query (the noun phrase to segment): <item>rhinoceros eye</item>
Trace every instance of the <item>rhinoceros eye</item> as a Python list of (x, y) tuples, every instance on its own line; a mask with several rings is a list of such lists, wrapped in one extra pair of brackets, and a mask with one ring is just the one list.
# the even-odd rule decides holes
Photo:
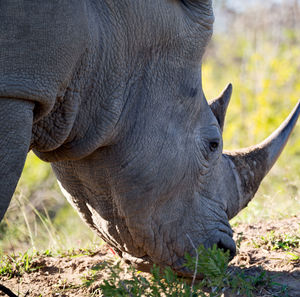
[(209, 146), (210, 150), (213, 152), (214, 152), (218, 149), (219, 145), (219, 142), (216, 140), (212, 141), (210, 141)]

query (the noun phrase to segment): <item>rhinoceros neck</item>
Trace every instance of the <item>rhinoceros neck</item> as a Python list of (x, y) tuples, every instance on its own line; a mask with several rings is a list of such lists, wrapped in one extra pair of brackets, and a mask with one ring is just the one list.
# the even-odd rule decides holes
[[(122, 57), (122, 51), (106, 47), (101, 38), (104, 29), (98, 20), (98, 26), (91, 24), (90, 33), (92, 36), (85, 53), (79, 62), (72, 78), (64, 92), (61, 96), (56, 98), (56, 102), (52, 110), (47, 116), (35, 123), (33, 130), (33, 134), (32, 147), (35, 152), (43, 161), (54, 162), (66, 160), (76, 160), (81, 159), (89, 155), (99, 148), (112, 143), (115, 135), (115, 128), (120, 118), (126, 99), (126, 93), (130, 84), (130, 71), (125, 66), (126, 63)], [(94, 18), (100, 18), (97, 14)], [(90, 22), (93, 23), (92, 17)], [(101, 68), (105, 67), (105, 71)]]

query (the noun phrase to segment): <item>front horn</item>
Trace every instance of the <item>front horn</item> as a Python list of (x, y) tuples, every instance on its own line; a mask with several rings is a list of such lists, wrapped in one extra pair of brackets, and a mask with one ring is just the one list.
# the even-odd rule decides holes
[(236, 180), (238, 192), (239, 192), (239, 205), (236, 210), (236, 213), (230, 216), (233, 216), (246, 206), (255, 194), (262, 180), (273, 166), (285, 146), (292, 131), (295, 126), (300, 113), (300, 99), (295, 108), (277, 130), (270, 135), (266, 140), (259, 144), (248, 148), (231, 152), (225, 152), (224, 156), (229, 162)]

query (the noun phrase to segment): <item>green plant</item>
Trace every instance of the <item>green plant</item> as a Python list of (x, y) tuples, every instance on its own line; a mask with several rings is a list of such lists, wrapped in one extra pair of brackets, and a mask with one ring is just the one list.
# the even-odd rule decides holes
[(244, 234), (243, 232), (239, 232), (238, 234), (237, 232), (236, 247), (239, 249), (241, 246), (241, 244), (244, 239)]
[(256, 296), (252, 295), (259, 291), (265, 290), (271, 292), (273, 297), (288, 297), (288, 288), (285, 286), (273, 281), (272, 277), (271, 277), (263, 270), (254, 274), (256, 275), (248, 275), (243, 271), (237, 273), (231, 278), (230, 285), (233, 291), (238, 295), (243, 295), (249, 297)]
[(294, 249), (296, 249), (300, 247), (300, 237), (296, 235), (286, 234), (277, 234), (273, 231), (272, 231), (263, 236), (262, 236), (256, 241), (252, 241), (254, 246), (257, 248), (264, 247), (269, 250), (277, 250), (290, 251)]
[(299, 262), (300, 265), (300, 255), (299, 251), (298, 253), (287, 252), (289, 253), (286, 254), (290, 256), (290, 259), (289, 260), (293, 262)]
[(12, 255), (2, 255), (0, 258), (0, 274), (1, 276), (5, 276), (9, 278), (16, 276), (21, 276), (25, 273), (29, 273), (37, 270), (41, 268), (37, 266), (36, 265), (34, 261), (34, 256), (30, 255), (27, 251), (26, 253), (17, 255), (18, 256)]
[(196, 285), (192, 287), (182, 279), (177, 277), (169, 267), (165, 269), (162, 276), (159, 268), (155, 266), (152, 270), (152, 274), (149, 279), (141, 275), (133, 268), (129, 268), (130, 278), (124, 279), (120, 278), (120, 274), (122, 274), (122, 270), (119, 263), (112, 267), (108, 267), (110, 274), (108, 278), (103, 283), (99, 288), (104, 297), (114, 296), (118, 297), (125, 296), (146, 296), (157, 297), (164, 296), (168, 297), (175, 296), (181, 297), (200, 296), (205, 296), (200, 287), (200, 285)]

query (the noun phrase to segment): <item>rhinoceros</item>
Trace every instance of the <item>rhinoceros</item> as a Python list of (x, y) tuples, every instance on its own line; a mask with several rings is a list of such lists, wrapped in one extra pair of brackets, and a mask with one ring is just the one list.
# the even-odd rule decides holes
[(184, 253), (193, 251), (195, 246), (203, 245), (208, 248), (214, 244), (235, 255), (235, 246), (229, 221), (252, 199), (262, 180), (277, 159), (295, 125), (300, 112), (299, 103), (284, 123), (268, 138), (258, 145), (234, 152), (223, 152), (222, 136), (225, 114), (232, 91), (230, 84), (217, 100), (207, 102), (202, 88), (201, 69), (202, 57), (212, 34), (214, 19), (211, 0), (28, 0), (0, 0), (0, 218), (5, 214), (23, 167), (28, 151), (33, 150), (38, 157), (51, 164), (62, 190), (70, 203), (76, 208), (84, 221), (93, 229), (127, 261), (145, 269), (155, 263), (161, 266), (170, 266), (176, 271), (184, 273)]

